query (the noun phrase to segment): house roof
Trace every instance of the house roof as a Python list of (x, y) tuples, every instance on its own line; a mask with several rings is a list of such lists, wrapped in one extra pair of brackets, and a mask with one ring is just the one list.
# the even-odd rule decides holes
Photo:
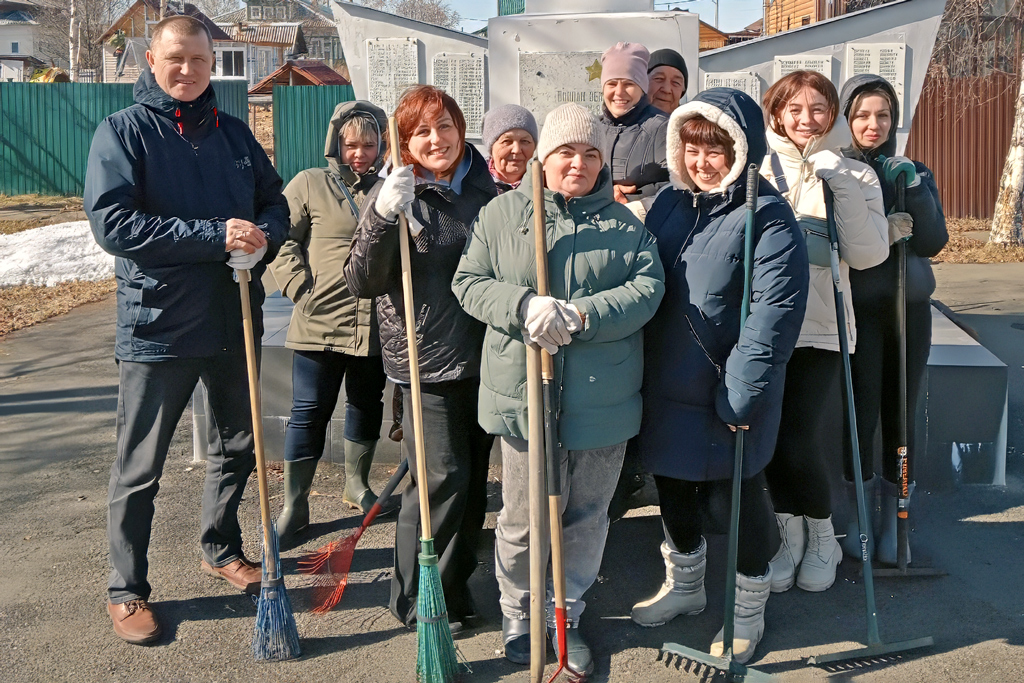
[(263, 95), (272, 94), (273, 85), (350, 85), (350, 82), (320, 60), (289, 60), (281, 67), (252, 87), (249, 91), (248, 95)]
[(294, 52), (298, 54), (306, 53), (306, 46), (300, 23), (294, 22), (275, 22), (273, 23), (261, 23), (219, 24), (220, 28), (234, 41), (255, 44), (272, 45), (291, 48), (295, 47)]
[(18, 25), (22, 24), (35, 25), (37, 24), (32, 15), (25, 11), (20, 10), (14, 11), (0, 11), (0, 25)]
[[(190, 3), (183, 3), (182, 11), (178, 11), (176, 6), (169, 4), (166, 9), (166, 16), (179, 15), (191, 16), (199, 20), (210, 30), (211, 36), (214, 41), (226, 41), (231, 39), (222, 29), (194, 5)], [(108, 29), (95, 42), (102, 43), (108, 40), (116, 31), (124, 19), (144, 5), (159, 15), (160, 7), (160, 0), (136, 0), (122, 15), (118, 17)]]

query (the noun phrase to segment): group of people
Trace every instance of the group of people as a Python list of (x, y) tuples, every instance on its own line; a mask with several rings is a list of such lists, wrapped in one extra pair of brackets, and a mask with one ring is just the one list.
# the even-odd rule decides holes
[[(665, 580), (653, 596), (634, 605), (632, 620), (650, 627), (705, 609), (706, 546), (699, 512), (730, 481), (736, 430), (746, 436), (736, 584), (736, 659), (748, 661), (762, 636), (770, 592), (829, 589), (843, 555), (832, 518), (829, 470), (845, 458), (838, 334), (851, 342), (860, 448), (866, 479), (875, 483), (873, 441), (880, 424), (885, 448), (882, 513), (876, 534), (878, 559), (894, 562), (896, 505), (894, 374), (897, 347), (895, 243), (906, 240), (908, 259), (909, 408), (912, 413), (930, 342), (929, 294), (935, 286), (928, 261), (947, 241), (941, 206), (929, 169), (894, 154), (900, 102), (880, 76), (855, 76), (839, 92), (816, 72), (795, 71), (769, 87), (762, 106), (739, 90), (711, 88), (684, 104), (688, 71), (679, 53), (620, 42), (602, 54), (602, 115), (570, 102), (549, 111), (540, 128), (532, 113), (514, 104), (493, 108), (483, 119), (483, 153), (466, 140), (466, 121), (455, 100), (434, 86), (412, 86), (395, 106), (398, 140), (387, 140), (385, 112), (365, 101), (338, 104), (326, 133), (327, 167), (303, 171), (285, 187), (243, 123), (218, 112), (209, 80), (210, 36), (199, 21), (177, 16), (157, 24), (133, 106), (108, 118), (97, 132), (90, 155), (85, 204), (98, 243), (117, 258), (119, 395), (117, 449), (109, 493), (110, 581), (107, 604), (117, 634), (130, 642), (152, 642), (160, 631), (148, 601), (146, 554), (158, 481), (171, 433), (198, 378), (205, 385), (212, 415), (203, 514), (202, 569), (247, 590), (259, 585), (259, 567), (243, 556), (236, 509), (253, 462), (238, 296), (231, 268), (269, 269), (294, 307), (286, 345), (293, 349), (293, 410), (285, 439), (285, 500), (277, 528), (286, 544), (302, 538), (310, 520), (309, 493), (342, 382), (346, 395), (344, 501), (365, 511), (376, 501), (367, 479), (382, 421), (385, 379), (406, 390), (411, 385), (405, 320), (414, 319), (418, 346), (427, 482), (412, 476), (398, 514), (390, 610), (403, 624), (415, 624), (419, 538), (433, 537), (452, 631), (469, 626), (477, 612), (468, 586), (484, 521), (488, 461), (495, 437), (501, 440), (503, 502), (494, 538), (505, 657), (523, 665), (530, 660), (527, 346), (554, 356), (562, 498), (569, 666), (590, 673), (594, 658), (578, 627), (602, 559), (612, 509), (649, 473), (657, 486), (664, 531)], [(832, 189), (848, 327), (838, 330), (825, 232), (825, 183)], [(742, 323), (747, 167), (758, 165), (748, 318)], [(397, 225), (402, 213), (411, 225), (411, 278), (416, 311), (404, 310)], [(544, 211), (550, 292), (538, 294), (533, 214)], [(535, 156), (542, 164), (544, 206), (536, 206), (528, 163)], [(427, 486), (433, 529), (419, 530), (419, 486)], [(401, 425), (404, 458), (415, 459), (411, 410)], [(896, 183), (906, 183), (906, 204), (895, 211)], [(255, 311), (264, 297), (256, 277), (252, 292)], [(547, 627), (556, 626), (549, 582)], [(393, 144), (403, 165), (386, 163)], [(720, 631), (710, 652), (723, 651)]]

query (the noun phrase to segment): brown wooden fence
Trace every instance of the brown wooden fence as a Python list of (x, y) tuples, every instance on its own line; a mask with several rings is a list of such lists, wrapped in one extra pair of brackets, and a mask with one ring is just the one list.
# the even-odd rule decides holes
[(1003, 166), (1010, 143), (1018, 83), (1015, 77), (999, 74), (980, 78), (927, 78), (915, 115), (906, 152), (907, 156), (925, 164), (934, 172), (946, 216), (954, 218), (992, 218)]

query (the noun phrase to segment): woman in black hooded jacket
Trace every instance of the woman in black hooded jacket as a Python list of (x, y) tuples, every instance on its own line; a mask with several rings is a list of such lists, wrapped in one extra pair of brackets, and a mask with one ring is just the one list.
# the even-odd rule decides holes
[[(839, 98), (853, 136), (852, 146), (843, 149), (844, 155), (867, 163), (875, 170), (880, 182), (891, 232), (906, 240), (907, 267), (906, 300), (907, 400), (909, 452), (916, 453), (913, 427), (916, 403), (931, 343), (930, 296), (936, 286), (929, 259), (940, 251), (949, 240), (942, 208), (932, 173), (925, 165), (896, 155), (896, 131), (900, 116), (899, 101), (891, 85), (880, 76), (865, 74), (848, 79)], [(870, 269), (849, 272), (858, 334), (857, 351), (851, 358), (862, 471), (868, 491), (873, 493), (875, 483), (873, 449), (880, 416), (883, 446), (882, 517), (879, 536), (875, 544), (877, 560), (895, 565), (898, 464), (897, 460), (899, 407), (899, 324), (896, 307), (898, 267), (898, 245), (894, 242), (886, 261)], [(842, 544), (850, 556), (860, 557), (851, 467), (848, 461), (846, 478), (851, 513), (850, 528)], [(896, 212), (896, 183), (902, 173), (906, 173), (905, 210)]]

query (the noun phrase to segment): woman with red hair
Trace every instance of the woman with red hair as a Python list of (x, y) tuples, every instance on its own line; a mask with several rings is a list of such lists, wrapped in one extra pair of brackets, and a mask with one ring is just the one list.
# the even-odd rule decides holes
[[(414, 86), (404, 93), (394, 113), (399, 128), (399, 149), (404, 166), (394, 170), (367, 195), (345, 267), (345, 279), (357, 297), (375, 297), (385, 372), (399, 386), (408, 391), (410, 379), (397, 225), (399, 212), (409, 216), (412, 236), (411, 264), (422, 399), (424, 451), (430, 455), (427, 467), (433, 530), (420, 532), (416, 466), (411, 466), (412, 485), (404, 490), (396, 532), (395, 561), (390, 608), (395, 617), (409, 626), (416, 623), (419, 537), (433, 535), (452, 631), (458, 631), (474, 610), (467, 583), (476, 566), (476, 548), (485, 517), (487, 469), (493, 439), (476, 422), (484, 325), (463, 311), (450, 286), (473, 222), (482, 207), (498, 194), (485, 160), (465, 139), (466, 121), (455, 100), (433, 86)], [(411, 410), (404, 415), (404, 456), (414, 465), (415, 452)]]

